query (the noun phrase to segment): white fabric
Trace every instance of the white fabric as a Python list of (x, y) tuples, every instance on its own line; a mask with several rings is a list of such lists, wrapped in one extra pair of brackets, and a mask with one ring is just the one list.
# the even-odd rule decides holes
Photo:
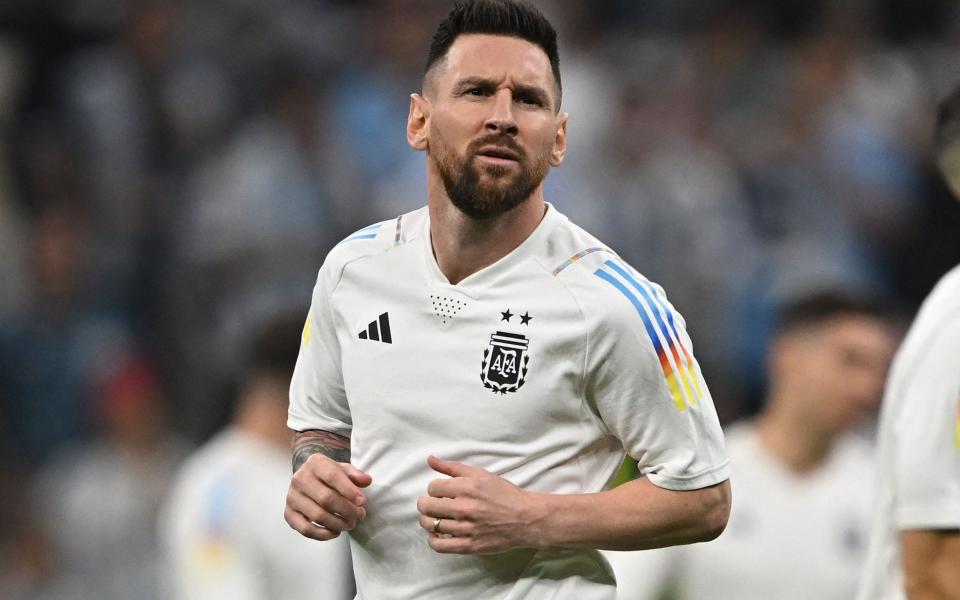
[[(696, 489), (726, 480), (728, 468), (720, 427), (680, 317), (664, 299), (662, 291), (639, 276), (602, 245), (551, 207), (536, 231), (507, 257), (451, 286), (432, 257), (427, 208), (356, 232), (332, 251), (321, 268), (291, 390), (289, 425), (294, 430), (321, 429), (351, 437), (352, 463), (374, 478), (368, 490), (368, 518), (350, 534), (359, 596), (368, 600), (482, 598), (613, 598), (612, 575), (596, 550), (517, 550), (489, 556), (440, 555), (429, 549), (426, 533), (419, 527), (416, 501), (438, 475), (425, 463), (429, 454), (488, 469), (527, 490), (557, 493), (596, 492), (606, 488), (628, 450), (654, 484), (673, 489)], [(484, 386), (483, 373), (494, 365), (517, 367), (509, 376), (526, 372), (524, 380), (503, 378), (501, 394)], [(389, 314), (391, 344), (359, 337), (383, 313)], [(639, 310), (644, 310), (675, 377), (673, 394)], [(614, 285), (594, 272), (600, 269), (637, 299), (641, 295), (628, 280), (632, 278), (652, 300), (637, 307)], [(502, 352), (491, 343), (510, 335), (525, 337), (526, 351)], [(570, 258), (590, 248), (599, 249), (571, 262)]]
[(944, 276), (924, 303), (893, 363), (884, 399), (879, 429), (879, 465), (876, 505), (871, 529), (869, 559), (858, 598), (865, 600), (905, 599), (899, 531), (921, 529), (960, 529), (960, 392), (960, 265)]
[(169, 598), (188, 600), (300, 600), (307, 598), (342, 600), (353, 598), (353, 584), (348, 545), (345, 537), (329, 542), (311, 541), (292, 530), (282, 518), (290, 473), (290, 453), (265, 443), (238, 429), (228, 429), (216, 436), (189, 459), (178, 476), (160, 521), (160, 534), (164, 542)]
[(639, 552), (604, 552), (617, 575), (620, 600), (656, 599), (668, 580), (672, 580), (683, 598), (721, 600), (848, 600), (854, 595), (865, 556), (871, 499), (872, 448), (867, 442), (852, 435), (839, 439), (826, 460), (816, 471), (801, 476), (792, 472), (762, 446), (753, 425), (743, 423), (726, 429), (726, 440), (732, 467), (733, 504), (729, 524), (721, 537), (710, 543)]

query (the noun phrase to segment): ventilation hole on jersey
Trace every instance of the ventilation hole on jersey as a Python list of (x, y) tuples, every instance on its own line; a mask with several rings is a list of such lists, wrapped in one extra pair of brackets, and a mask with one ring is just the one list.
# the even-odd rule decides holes
[(462, 309), (466, 308), (467, 303), (458, 299), (436, 295), (430, 295), (431, 301), (435, 313), (444, 325), (453, 319)]

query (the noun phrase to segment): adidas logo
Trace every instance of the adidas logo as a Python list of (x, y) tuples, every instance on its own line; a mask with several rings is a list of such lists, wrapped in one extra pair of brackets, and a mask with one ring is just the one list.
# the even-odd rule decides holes
[(384, 312), (378, 318), (378, 319), (369, 323), (366, 330), (360, 331), (358, 337), (365, 340), (379, 341), (390, 344), (392, 343), (392, 339), (389, 321), (388, 313)]

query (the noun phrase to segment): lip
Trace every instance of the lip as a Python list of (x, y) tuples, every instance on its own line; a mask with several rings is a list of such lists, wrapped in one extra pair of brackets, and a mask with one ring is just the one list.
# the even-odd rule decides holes
[(476, 156), (494, 164), (506, 164), (519, 162), (519, 154), (511, 149), (500, 146), (487, 146), (477, 151)]
[(509, 165), (516, 164), (519, 162), (517, 160), (513, 159), (487, 155), (479, 154), (478, 153), (477, 158), (482, 161), (490, 164), (503, 165)]

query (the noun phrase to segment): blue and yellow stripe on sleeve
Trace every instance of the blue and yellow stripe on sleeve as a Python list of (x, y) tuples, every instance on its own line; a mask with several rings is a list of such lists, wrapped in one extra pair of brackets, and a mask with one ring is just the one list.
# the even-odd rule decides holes
[(696, 362), (682, 341), (676, 326), (672, 310), (665, 300), (649, 282), (621, 261), (610, 259), (593, 273), (611, 285), (629, 300), (639, 315), (657, 356), (676, 409), (681, 412), (697, 404), (703, 396)]

